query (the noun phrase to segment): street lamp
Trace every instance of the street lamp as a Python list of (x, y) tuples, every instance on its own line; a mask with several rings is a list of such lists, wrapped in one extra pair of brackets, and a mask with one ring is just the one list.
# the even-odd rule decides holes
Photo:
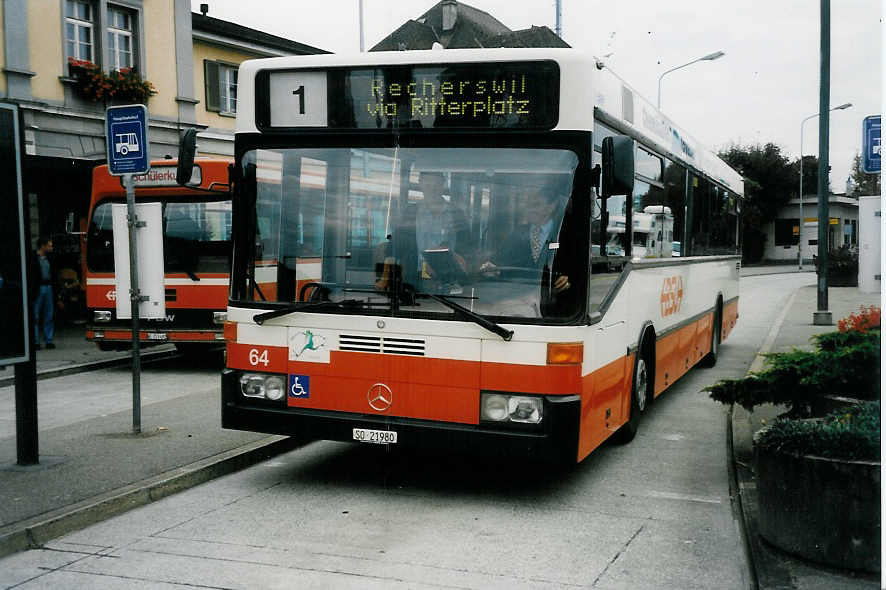
[[(799, 269), (802, 270), (802, 228), (804, 224), (803, 207), (803, 132), (805, 122), (820, 115), (816, 113), (805, 118), (801, 122), (800, 147), (800, 182), (799, 197), (800, 219), (798, 231), (798, 253)], [(828, 111), (842, 110), (852, 107), (852, 103), (845, 103), (830, 109)]]
[(713, 61), (725, 55), (724, 51), (717, 51), (694, 60), (666, 71), (660, 75), (658, 82), (658, 100), (657, 107), (660, 111), (661, 105), (661, 81), (664, 76), (669, 73), (700, 61)]

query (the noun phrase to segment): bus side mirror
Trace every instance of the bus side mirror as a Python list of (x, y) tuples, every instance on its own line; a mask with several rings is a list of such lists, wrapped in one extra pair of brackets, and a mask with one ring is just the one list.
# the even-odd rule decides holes
[(634, 142), (629, 136), (613, 136), (602, 139), (602, 197), (606, 199), (614, 195), (632, 195), (634, 184)]
[(196, 136), (197, 132), (195, 128), (190, 128), (185, 131), (180, 140), (178, 156), (178, 162), (176, 174), (176, 183), (182, 186), (187, 185), (191, 180), (196, 150)]

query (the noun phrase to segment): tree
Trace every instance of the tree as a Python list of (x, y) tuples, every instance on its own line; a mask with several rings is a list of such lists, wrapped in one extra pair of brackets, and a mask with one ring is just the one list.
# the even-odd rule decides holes
[[(741, 174), (745, 182), (745, 199), (743, 209), (743, 257), (745, 262), (758, 262), (763, 258), (767, 223), (774, 219), (778, 211), (797, 195), (799, 190), (799, 162), (791, 162), (782, 154), (779, 146), (771, 143), (746, 147), (735, 145), (719, 153), (720, 157)], [(804, 192), (806, 192), (807, 173), (806, 168), (808, 160), (804, 160)], [(815, 171), (818, 168), (816, 160)], [(812, 186), (817, 186), (817, 180)]]
[(857, 152), (853, 160), (853, 164), (851, 172), (851, 177), (855, 185), (852, 195), (856, 196), (879, 195), (881, 191), (880, 186), (880, 174), (868, 174), (863, 172), (862, 167), (861, 155)]
[[(818, 158), (815, 156), (807, 155), (803, 157), (803, 182), (802, 186), (804, 197), (810, 195), (817, 195), (818, 189)], [(799, 195), (799, 172), (800, 174), (799, 165), (800, 161), (799, 158), (791, 162), (791, 169), (794, 183), (796, 186), (791, 192), (793, 197)]]

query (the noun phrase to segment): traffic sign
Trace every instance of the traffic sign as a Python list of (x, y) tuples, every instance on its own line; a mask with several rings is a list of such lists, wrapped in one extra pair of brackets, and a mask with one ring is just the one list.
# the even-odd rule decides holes
[(121, 176), (127, 174), (145, 174), (150, 168), (147, 111), (143, 104), (108, 107), (106, 111), (106, 139), (109, 170), (112, 175)]
[(863, 151), (862, 166), (863, 172), (870, 174), (879, 174), (881, 170), (881, 115), (867, 116), (863, 121)]

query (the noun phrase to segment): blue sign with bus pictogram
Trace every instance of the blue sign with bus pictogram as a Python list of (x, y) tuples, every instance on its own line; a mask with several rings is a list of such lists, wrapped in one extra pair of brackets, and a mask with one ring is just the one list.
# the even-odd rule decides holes
[(106, 112), (106, 137), (109, 172), (113, 175), (118, 176), (129, 174), (144, 174), (150, 170), (147, 111), (145, 105), (127, 105), (121, 106), (109, 107)]
[(881, 115), (867, 116), (863, 121), (863, 150), (862, 166), (863, 172), (870, 174), (879, 174), (881, 170)]

